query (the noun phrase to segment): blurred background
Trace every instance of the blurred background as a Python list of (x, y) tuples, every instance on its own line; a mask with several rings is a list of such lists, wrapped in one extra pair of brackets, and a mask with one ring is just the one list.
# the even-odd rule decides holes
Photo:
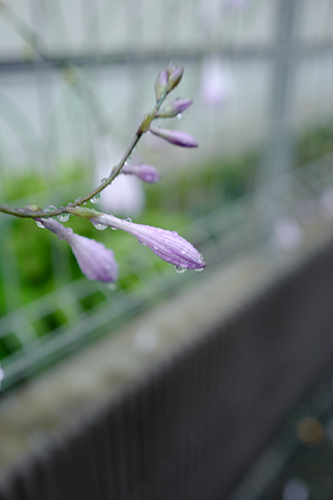
[[(188, 132), (198, 140), (200, 149), (182, 150), (149, 135), (143, 138), (131, 161), (151, 163), (163, 174), (157, 185), (145, 185), (125, 175), (104, 191), (96, 207), (141, 223), (178, 231), (204, 254), (208, 272), (229, 265), (231, 258), (259, 247), (269, 248), (272, 260), (293, 254), (305, 241), (314, 224), (329, 232), (333, 218), (333, 0), (155, 0), (74, 0), (19, 0), (0, 2), (0, 200), (14, 207), (34, 203), (44, 207), (60, 206), (85, 194), (105, 177), (122, 156), (144, 114), (154, 105), (154, 81), (172, 59), (176, 66), (185, 66), (184, 78), (172, 96), (193, 99), (193, 105), (184, 115), (158, 125)], [(0, 361), (6, 375), (1, 386), (6, 391), (102, 335), (114, 333), (121, 324), (189, 286), (199, 286), (203, 275), (190, 272), (181, 275), (126, 233), (97, 230), (85, 221), (71, 219), (67, 224), (80, 234), (95, 238), (114, 250), (120, 268), (118, 286), (112, 290), (83, 277), (68, 246), (30, 221), (16, 219), (0, 214)], [(309, 498), (284, 495), (285, 500)], [(151, 342), (149, 335), (140, 340), (144, 343)]]

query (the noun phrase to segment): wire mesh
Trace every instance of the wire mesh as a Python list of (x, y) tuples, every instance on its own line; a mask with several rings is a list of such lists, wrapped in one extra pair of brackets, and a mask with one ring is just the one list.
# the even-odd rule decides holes
[[(0, 4), (0, 79), (0, 196), (7, 196), (15, 171), (16, 179), (35, 173), (44, 180), (41, 192), (34, 186), (30, 194), (11, 203), (23, 206), (34, 201), (44, 206), (51, 202), (57, 206), (75, 197), (95, 183), (94, 170), (98, 162), (98, 144), (106, 138), (114, 143), (115, 159), (142, 115), (152, 104), (154, 78), (170, 58), (187, 67), (180, 93), (196, 100), (188, 120), (178, 121), (176, 127), (196, 135), (201, 147), (195, 161), (192, 153), (167, 149), (147, 138), (140, 149), (140, 155), (160, 167), (169, 190), (158, 187), (145, 192), (152, 211), (167, 214), (182, 213), (175, 227), (204, 253), (208, 265), (212, 266), (272, 236), (279, 220), (296, 221), (298, 226), (322, 209), (322, 194), (331, 184), (332, 139), (327, 150), (318, 148), (309, 163), (305, 153), (297, 168), (296, 135), (311, 125), (323, 123), (331, 131), (332, 101), (332, 27), (327, 21), (333, 4), (325, 0), (314, 10), (312, 1), (273, 1), (248, 0), (240, 10), (229, 0), (153, 2), (149, 0), (117, 2), (78, 0), (74, 2), (21, 0), (14, 5)], [(98, 335), (114, 329), (123, 321), (180, 287), (199, 278), (193, 274), (182, 276), (146, 257), (144, 250), (135, 248), (119, 258), (123, 280), (114, 292), (79, 278), (72, 269), (71, 256), (58, 246), (44, 241), (50, 252), (43, 271), (45, 280), (34, 269), (34, 261), (29, 259), (30, 273), (39, 289), (28, 296), (23, 286), (22, 261), (35, 252), (28, 242), (18, 241), (17, 222), (1, 217), (0, 278), (0, 331), (3, 366), (7, 375), (2, 387), (8, 387)], [(205, 73), (212, 60), (216, 62), (224, 79), (218, 105), (207, 102), (203, 95)], [(230, 167), (228, 177), (225, 172), (230, 155), (247, 156), (244, 161)], [(80, 181), (74, 182), (68, 177), (78, 170)]]

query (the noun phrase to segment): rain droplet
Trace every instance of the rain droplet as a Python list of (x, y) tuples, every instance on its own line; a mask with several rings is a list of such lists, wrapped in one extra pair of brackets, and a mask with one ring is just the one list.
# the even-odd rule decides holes
[(62, 222), (67, 222), (69, 220), (70, 216), (71, 215), (67, 213), (63, 213), (63, 214), (58, 215), (58, 220)]
[(202, 272), (204, 270), (203, 266), (202, 268), (198, 268), (194, 269), (196, 273), (197, 272)]
[(90, 201), (94, 204), (98, 203), (99, 202), (101, 197), (100, 193), (98, 193), (93, 197), (92, 197)]
[(108, 282), (110, 283), (106, 283), (106, 285), (105, 285), (108, 290), (113, 291), (117, 289), (117, 284), (112, 282)]
[(179, 119), (179, 120), (183, 118), (182, 114), (180, 113), (177, 114), (177, 119)]
[(111, 229), (114, 231), (118, 230), (117, 229), (116, 227), (112, 227), (111, 225)]
[(45, 212), (52, 212), (56, 210), (56, 207), (52, 205), (50, 205), (45, 208)]
[(75, 202), (80, 202), (82, 198), (80, 197), (79, 197), (75, 199)]
[(180, 266), (176, 266), (175, 268), (176, 272), (180, 274), (184, 273), (187, 269)]
[(140, 245), (142, 246), (146, 246), (147, 245), (144, 241), (140, 240), (138, 240)]
[(38, 221), (35, 221), (37, 226), (42, 229), (46, 229), (45, 228), (42, 222)]
[(106, 229), (109, 226), (96, 222), (93, 223), (93, 224), (96, 229), (101, 231)]
[(107, 178), (102, 178), (100, 182), (103, 183), (107, 181)]
[(122, 220), (122, 221), (130, 223), (132, 223), (132, 219), (128, 217), (123, 219)]

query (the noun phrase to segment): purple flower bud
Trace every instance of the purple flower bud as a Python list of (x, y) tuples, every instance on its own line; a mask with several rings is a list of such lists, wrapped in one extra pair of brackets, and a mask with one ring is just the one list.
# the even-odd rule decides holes
[(168, 88), (168, 84), (169, 76), (167, 70), (165, 70), (161, 73), (160, 73), (156, 81), (155, 86), (155, 90), (156, 100), (159, 101)]
[(193, 137), (186, 133), (181, 131), (175, 130), (171, 130), (159, 128), (150, 128), (149, 130), (155, 135), (160, 137), (175, 145), (191, 148), (194, 147), (198, 147), (198, 144)]
[(175, 70), (176, 69), (173, 63), (173, 61), (169, 61), (171, 62), (169, 63), (166, 70), (168, 74), (169, 77)]
[(180, 67), (181, 68), (177, 68), (173, 71), (169, 77), (168, 88), (167, 87), (168, 92), (169, 92), (175, 88), (178, 85), (182, 78), (184, 72), (184, 68)]
[(116, 281), (118, 273), (118, 268), (115, 260), (113, 251), (106, 248), (103, 244), (92, 239), (87, 238), (74, 233), (71, 228), (67, 228), (53, 219), (39, 219), (43, 226), (56, 234), (60, 240), (64, 240), (68, 242), (75, 256), (82, 273), (90, 280), (98, 280), (107, 283)]
[(201, 255), (193, 246), (193, 245), (173, 231), (166, 230), (150, 226), (138, 224), (124, 220), (121, 220), (111, 215), (104, 214), (91, 220), (94, 223), (101, 223), (127, 232), (138, 238), (140, 244), (148, 246), (158, 257), (182, 269), (203, 269), (206, 265)]
[(157, 114), (156, 116), (159, 118), (165, 118), (174, 117), (186, 110), (192, 103), (192, 100), (188, 99), (178, 99), (166, 107), (161, 109)]
[(141, 164), (139, 165), (127, 165), (122, 168), (122, 173), (135, 175), (142, 180), (149, 183), (155, 183), (159, 181), (161, 177), (158, 171), (153, 166), (146, 164)]

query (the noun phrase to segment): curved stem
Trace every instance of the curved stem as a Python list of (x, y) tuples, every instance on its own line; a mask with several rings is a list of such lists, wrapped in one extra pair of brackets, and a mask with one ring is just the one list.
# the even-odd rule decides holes
[(69, 209), (82, 205), (101, 192), (118, 176), (143, 134), (148, 131), (152, 121), (156, 118), (156, 115), (160, 108), (168, 93), (167, 90), (157, 102), (153, 109), (149, 114), (145, 116), (137, 130), (134, 137), (131, 142), (118, 165), (114, 167), (109, 176), (97, 187), (85, 196), (67, 204), (66, 206), (56, 209), (51, 212), (43, 210), (34, 205), (29, 205), (24, 208), (12, 208), (5, 205), (0, 205), (0, 212), (22, 218), (34, 218), (52, 217), (67, 213)]

